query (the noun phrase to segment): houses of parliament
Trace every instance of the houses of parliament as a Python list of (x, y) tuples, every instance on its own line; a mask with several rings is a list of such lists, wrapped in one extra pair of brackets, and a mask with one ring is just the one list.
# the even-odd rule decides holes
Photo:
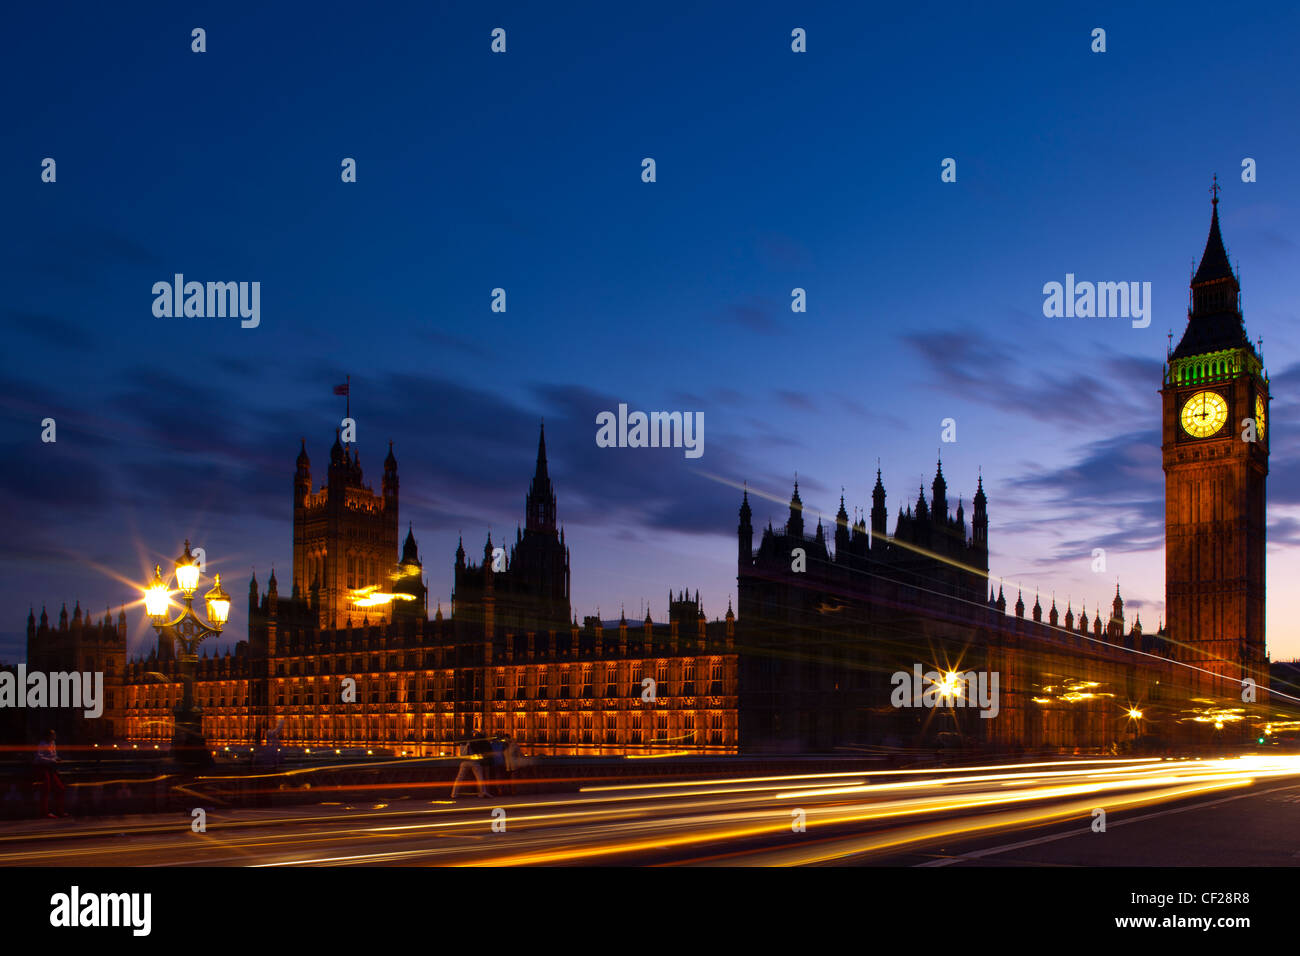
[[(453, 557), (451, 607), (429, 613), (424, 562), (410, 527), (399, 549), (397, 460), (390, 444), (378, 495), (365, 483), (357, 453), (335, 438), (324, 481), (315, 489), (305, 441), (293, 472), (293, 566), (289, 593), (281, 596), (276, 575), (248, 582), (248, 635), (230, 652), (200, 660), (195, 688), (206, 738), (212, 747), (254, 745), (279, 723), (282, 743), (303, 747), (380, 749), (397, 754), (451, 754), (458, 739), (504, 732), (538, 754), (797, 753), (956, 746), (989, 749), (1109, 749), (1142, 739), (1192, 743), (1239, 739), (1268, 714), (1268, 662), (1264, 641), (1265, 493), (1270, 433), (1268, 376), (1245, 331), (1238, 284), (1221, 237), (1216, 191), (1209, 235), (1191, 286), (1187, 323), (1178, 346), (1169, 351), (1160, 388), (1166, 500), (1166, 625), (1150, 630), (1127, 620), (1119, 586), (1108, 608), (1078, 609), (1017, 592), (1014, 603), (989, 577), (989, 503), (980, 479), (968, 518), (964, 500), (952, 507), (941, 461), (929, 488), (897, 511), (891, 535), (882, 472), (876, 472), (869, 510), (851, 521), (842, 496), (834, 526), (809, 529), (796, 481), (784, 526), (755, 529), (748, 491), (741, 497), (737, 535), (737, 606), (711, 622), (687, 589), (669, 595), (660, 620), (578, 620), (571, 607), (569, 553), (541, 430), (522, 524), (512, 542), (484, 539), (479, 560), (460, 543)], [(83, 658), (105, 664), (108, 704), (103, 719), (75, 729), (81, 739), (122, 740), (144, 746), (169, 742), (181, 689), (174, 649), (165, 635), (144, 659), (125, 661), (125, 619), (49, 624), (45, 610), (28, 620), (28, 668)], [(939, 673), (990, 671), (1001, 676), (997, 718), (984, 720), (974, 708), (900, 708), (891, 701), (891, 676), (916, 666)], [(356, 679), (356, 700), (344, 703), (343, 679)], [(1241, 694), (1245, 677), (1259, 688), (1258, 703)]]

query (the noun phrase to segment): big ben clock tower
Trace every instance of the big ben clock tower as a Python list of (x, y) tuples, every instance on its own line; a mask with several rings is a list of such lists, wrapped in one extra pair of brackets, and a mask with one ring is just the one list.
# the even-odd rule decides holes
[(1188, 323), (1178, 346), (1169, 354), (1162, 390), (1163, 408), (1162, 453), (1166, 484), (1166, 604), (1169, 636), (1175, 657), (1226, 679), (1200, 678), (1201, 692), (1237, 696), (1244, 676), (1266, 687), (1265, 634), (1265, 491), (1270, 433), (1268, 379), (1258, 353), (1247, 338), (1240, 306), (1240, 288), (1223, 245), (1217, 211), (1219, 186), (1215, 182), (1211, 228), (1203, 256), (1192, 282)]

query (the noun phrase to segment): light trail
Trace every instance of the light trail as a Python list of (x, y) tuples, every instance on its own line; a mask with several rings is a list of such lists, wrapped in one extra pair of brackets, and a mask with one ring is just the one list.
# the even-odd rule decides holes
[[(1087, 815), (1097, 806), (1110, 811), (1184, 800), (1204, 794), (1249, 787), (1262, 780), (1300, 777), (1300, 756), (1254, 754), (1222, 759), (1049, 760), (963, 767), (725, 777), (585, 787), (576, 794), (514, 800), (506, 797), (431, 806), (393, 807), (213, 821), (205, 834), (190, 834), (188, 819), (130, 827), (118, 825), (6, 835), (0, 864), (19, 865), (245, 865), (266, 866), (449, 865), (494, 866), (651, 863), (658, 865), (801, 865), (834, 862), (1002, 830), (1022, 830)], [(507, 811), (508, 831), (492, 833), (489, 811), (498, 805)], [(146, 837), (139, 843), (121, 842), (125, 833)]]
[[(681, 825), (711, 823), (711, 827), (674, 837), (590, 845), (480, 859), (466, 864), (476, 866), (543, 865), (638, 852), (648, 852), (700, 843), (733, 840), (791, 832), (791, 818), (788, 813), (764, 809), (701, 820), (681, 819)], [(1003, 804), (1058, 799), (1065, 797), (1131, 789), (1138, 782), (1131, 778), (1050, 787), (1035, 787), (1011, 793), (1001, 792), (984, 795), (927, 796), (906, 800), (846, 807), (816, 808), (804, 811), (807, 825), (830, 826), (874, 822), (913, 815), (981, 809)], [(1201, 787), (1216, 789), (1223, 787), (1248, 785), (1254, 778), (1244, 773), (1220, 770), (1216, 773), (1194, 773)], [(1145, 787), (1164, 787), (1182, 784), (1188, 775), (1183, 773), (1165, 773), (1139, 782)], [(717, 826), (720, 822), (729, 824), (747, 820), (768, 820), (737, 826)], [(1292, 768), (1287, 773), (1300, 776), (1300, 768)], [(1200, 791), (1195, 787), (1188, 791), (1178, 790), (1178, 794)], [(951, 832), (965, 832), (960, 828)]]

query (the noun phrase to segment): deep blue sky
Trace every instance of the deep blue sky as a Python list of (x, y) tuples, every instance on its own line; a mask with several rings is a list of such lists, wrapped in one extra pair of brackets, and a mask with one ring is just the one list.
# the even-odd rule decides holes
[[(136, 597), (128, 585), (193, 538), (238, 598), (229, 638), (242, 637), (249, 570), (289, 579), (291, 478), (300, 435), (307, 438), (318, 481), (343, 407), (330, 388), (351, 373), (362, 463), (377, 486), (387, 439), (394, 439), (402, 483), (402, 524), (414, 522), (434, 599), (447, 600), (458, 530), (472, 555), (521, 521), (539, 421), (544, 417), (579, 614), (664, 613), (668, 588), (699, 588), (711, 618), (733, 597), (737, 483), (785, 501), (796, 469), (807, 508), (833, 514), (843, 484), (849, 504), (866, 506), (879, 457), (893, 513), (932, 478), (942, 418), (958, 420), (958, 443), (942, 446), (950, 496), (971, 496), (981, 466), (990, 500), (993, 575), (1092, 609), (1112, 595), (1116, 576), (1149, 630), (1164, 613), (1158, 387), (1168, 328), (1182, 334), (1190, 267), (1206, 241), (1211, 173), (1221, 176), (1223, 234), (1241, 273), (1249, 334), (1262, 337), (1273, 384), (1269, 640), (1275, 658), (1300, 654), (1300, 600), (1275, 585), (1300, 569), (1300, 449), (1288, 424), (1300, 407), (1300, 337), (1296, 330), (1298, 12), (1286, 5), (1026, 5), (1018, 9), (780, 4), (453, 4), (230, 7), (27, 5), (8, 11), (0, 49), (5, 147), (0, 153), (5, 345), (0, 393), (0, 496), (7, 522), (0, 550), (0, 659), (18, 659), (28, 606), (78, 601), (97, 614)], [(705, 413), (705, 456), (595, 447), (595, 413), (618, 406)], [(1151, 281), (1155, 316), (1144, 331), (1116, 319), (1044, 319), (1042, 285), (1069, 272), (1094, 281)], [(179, 271), (191, 279), (261, 281), (262, 325), (245, 331), (234, 319), (155, 319), (151, 286)], [(756, 522), (784, 521), (784, 505), (757, 498)], [(1107, 574), (1090, 573), (1092, 547), (1108, 548)], [(131, 611), (133, 651), (147, 640), (140, 610)], [(339, 182), (342, 157), (358, 160), (358, 183)], [(40, 419), (58, 420), (58, 443), (40, 443)], [(489, 32), (505, 27), (509, 52), (492, 55)], [(958, 182), (940, 183), (942, 158), (957, 158)], [(808, 53), (789, 51), (794, 26), (808, 30)], [(789, 311), (794, 286), (808, 290), (808, 313)], [(492, 288), (507, 289), (508, 313), (489, 311)], [(207, 29), (207, 53), (189, 51), (194, 26)], [(39, 181), (45, 156), (57, 159), (58, 183)], [(1090, 52), (1092, 28), (1107, 29), (1107, 53)], [(1258, 183), (1239, 180), (1245, 156), (1258, 161)], [(645, 156), (657, 159), (658, 183), (640, 182)]]

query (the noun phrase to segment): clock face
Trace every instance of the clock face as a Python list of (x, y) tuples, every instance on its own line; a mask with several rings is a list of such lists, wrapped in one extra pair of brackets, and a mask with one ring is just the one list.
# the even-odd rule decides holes
[(1257, 395), (1255, 399), (1255, 413), (1257, 432), (1260, 437), (1264, 436), (1266, 424), (1266, 413), (1265, 404), (1262, 396)]
[(1184, 405), (1181, 414), (1181, 424), (1185, 431), (1193, 437), (1208, 437), (1218, 432), (1226, 422), (1228, 414), (1228, 408), (1226, 400), (1216, 392), (1205, 390), (1193, 394)]

